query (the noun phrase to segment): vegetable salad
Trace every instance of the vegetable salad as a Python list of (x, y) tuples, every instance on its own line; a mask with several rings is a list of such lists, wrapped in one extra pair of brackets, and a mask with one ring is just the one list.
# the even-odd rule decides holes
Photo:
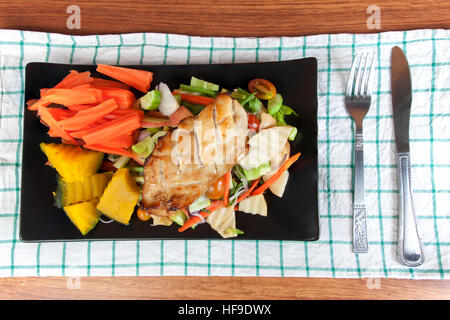
[[(55, 202), (62, 207), (73, 224), (85, 235), (92, 230), (101, 219), (102, 215), (122, 224), (128, 224), (134, 212), (141, 221), (152, 221), (152, 225), (179, 225), (178, 231), (183, 232), (206, 222), (224, 238), (234, 237), (245, 232), (236, 226), (236, 211), (267, 216), (268, 210), (264, 195), (267, 190), (282, 198), (289, 177), (288, 168), (299, 158), (300, 154), (290, 155), (290, 142), (294, 140), (299, 130), (287, 124), (286, 116), (298, 116), (293, 109), (284, 104), (283, 97), (268, 79), (253, 79), (248, 84), (248, 88), (222, 88), (218, 85), (192, 76), (189, 84), (180, 84), (178, 88), (169, 88), (167, 84), (161, 82), (150, 91), (153, 74), (147, 71), (98, 64), (97, 71), (111, 79), (93, 77), (89, 72), (72, 71), (54, 87), (41, 89), (41, 97), (27, 102), (29, 110), (36, 111), (42, 123), (49, 128), (49, 136), (61, 139), (62, 144), (41, 144), (41, 148), (48, 158), (48, 164), (58, 171), (58, 188), (55, 194)], [(248, 124), (248, 154), (203, 194), (187, 207), (163, 217), (140, 208), (139, 203), (143, 182), (144, 162), (152, 153), (160, 138), (186, 118), (199, 114), (204, 107), (213, 102), (220, 93), (228, 94), (242, 105), (247, 112)], [(276, 133), (277, 140), (269, 143), (269, 135)], [(79, 168), (89, 168), (85, 175), (80, 175)], [(138, 98), (130, 88), (143, 92)]]

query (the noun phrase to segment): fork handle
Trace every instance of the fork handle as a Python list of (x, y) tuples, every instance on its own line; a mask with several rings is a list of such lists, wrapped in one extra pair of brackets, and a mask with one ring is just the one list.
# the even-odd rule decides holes
[(367, 229), (366, 220), (366, 212), (364, 190), (364, 164), (363, 141), (362, 129), (358, 128), (355, 135), (355, 174), (354, 187), (353, 210), (353, 251), (356, 253), (367, 253), (368, 251)]
[(398, 171), (399, 199), (398, 234), (397, 257), (401, 263), (407, 266), (413, 267), (421, 265), (424, 260), (423, 246), (418, 231), (413, 202), (411, 189), (410, 166), (410, 157), (409, 152), (404, 152), (397, 155)]

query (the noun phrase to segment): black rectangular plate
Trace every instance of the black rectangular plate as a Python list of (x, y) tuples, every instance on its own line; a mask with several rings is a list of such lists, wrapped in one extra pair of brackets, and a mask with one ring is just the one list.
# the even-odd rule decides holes
[[(269, 192), (265, 195), (268, 205), (268, 217), (254, 215), (238, 212), (236, 216), (236, 227), (246, 232), (233, 239), (288, 240), (313, 241), (319, 238), (317, 170), (317, 62), (314, 58), (278, 62), (208, 65), (179, 65), (131, 66), (135, 68), (152, 71), (154, 75), (153, 86), (163, 81), (171, 88), (176, 88), (182, 83), (189, 83), (191, 75), (218, 84), (222, 87), (230, 89), (239, 87), (246, 88), (249, 81), (254, 78), (264, 78), (273, 82), (284, 98), (284, 103), (294, 109), (300, 116), (288, 116), (287, 122), (297, 127), (300, 131), (291, 147), (291, 153), (302, 152), (301, 158), (289, 169), (290, 175), (284, 196), (280, 199)], [(35, 112), (25, 110), (24, 121), (21, 200), (20, 213), (20, 239), (27, 242), (97, 240), (193, 239), (221, 239), (220, 235), (213, 230), (206, 224), (199, 225), (195, 230), (190, 229), (182, 233), (177, 232), (178, 226), (150, 226), (150, 222), (142, 222), (134, 214), (129, 225), (125, 226), (115, 222), (107, 224), (100, 223), (84, 238), (66, 216), (62, 209), (55, 207), (52, 193), (56, 188), (56, 171), (45, 164), (46, 158), (39, 148), (40, 142), (60, 142), (59, 139), (52, 139), (46, 134), (47, 130), (39, 121)], [(104, 77), (96, 72), (94, 65), (76, 65), (41, 63), (29, 63), (26, 67), (26, 86), (25, 99), (39, 98), (39, 89), (55, 86), (72, 69), (82, 72), (88, 70), (95, 76)]]

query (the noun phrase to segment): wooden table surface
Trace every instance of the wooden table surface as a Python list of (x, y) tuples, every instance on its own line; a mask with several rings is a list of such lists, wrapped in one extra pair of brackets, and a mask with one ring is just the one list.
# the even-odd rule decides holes
[[(450, 1), (414, 0), (410, 1), (402, 0), (377, 1), (357, 0), (297, 0), (197, 1), (172, 0), (158, 1), (153, 0), (75, 1), (14, 0), (0, 2), (0, 28), (6, 28), (76, 34), (94, 34), (140, 32), (161, 32), (210, 36), (293, 36), (326, 33), (361, 33), (424, 28), (450, 28)], [(450, 299), (450, 280), (353, 279), (222, 277), (189, 277), (181, 279), (177, 277), (97, 277), (81, 278), (79, 289), (68, 289), (68, 279), (60, 277), (33, 278), (0, 278), (0, 299), (190, 299), (194, 298), (217, 299)], [(67, 6), (77, 4), (81, 12), (81, 29), (68, 30), (66, 21), (69, 16), (66, 12)], [(375, 4), (380, 8), (380, 29), (369, 29), (366, 22), (370, 15), (366, 11), (369, 6)]]

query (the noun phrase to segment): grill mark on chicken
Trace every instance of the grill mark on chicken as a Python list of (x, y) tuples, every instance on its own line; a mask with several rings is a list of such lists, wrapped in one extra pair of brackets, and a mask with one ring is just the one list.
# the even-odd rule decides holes
[(203, 162), (201, 154), (202, 154), (202, 147), (200, 142), (200, 138), (197, 130), (195, 129), (199, 127), (197, 126), (196, 125), (194, 121), (194, 128), (193, 132), (194, 136), (194, 144), (195, 142), (194, 149), (194, 155), (198, 163), (202, 166), (204, 166), (204, 162)]
[(235, 106), (235, 103), (233, 99), (232, 103), (233, 115), (233, 119), (236, 124), (238, 120), (237, 119), (237, 114)]
[(161, 185), (165, 190), (166, 185), (165, 184), (165, 180), (164, 173), (162, 169), (161, 162), (163, 160), (159, 159), (158, 160), (159, 168), (158, 173), (159, 171), (159, 176)]
[(231, 105), (233, 112), (233, 119), (236, 127), (240, 128), (243, 132), (238, 132), (237, 136), (232, 139), (235, 144), (236, 149), (236, 156), (234, 160), (238, 162), (245, 156), (248, 151), (246, 144), (248, 131), (247, 123), (248, 125), (248, 120), (246, 112), (238, 102), (233, 99)]
[[(215, 136), (216, 145), (216, 149), (219, 147), (217, 146), (222, 146), (221, 141), (217, 141), (222, 139), (219, 139), (219, 130), (217, 127), (217, 112), (216, 107), (214, 104), (213, 111), (213, 121)], [(214, 161), (214, 167), (216, 175), (219, 170), (217, 166), (217, 161)], [(219, 156), (220, 154), (221, 153), (216, 153), (216, 156)]]

